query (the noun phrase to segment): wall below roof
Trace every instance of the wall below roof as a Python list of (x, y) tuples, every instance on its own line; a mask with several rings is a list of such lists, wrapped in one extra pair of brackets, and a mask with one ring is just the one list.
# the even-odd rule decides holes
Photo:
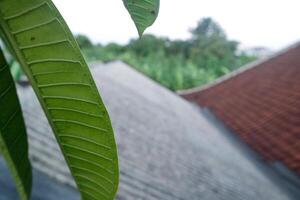
[(181, 96), (203, 107), (207, 107), (230, 128), (244, 141), (267, 160), (271, 162), (279, 161), (283, 163), (290, 169), (300, 175), (300, 45), (296, 45), (283, 53), (257, 65), (245, 71), (208, 88), (201, 90), (194, 90), (190, 92), (182, 92)]

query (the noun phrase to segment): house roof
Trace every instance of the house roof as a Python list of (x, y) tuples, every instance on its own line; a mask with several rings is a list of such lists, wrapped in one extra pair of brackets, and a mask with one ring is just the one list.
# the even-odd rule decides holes
[(216, 116), (221, 120), (248, 144), (268, 161), (272, 163), (278, 162), (282, 163), (294, 172), (300, 175), (300, 138), (299, 140), (300, 127), (300, 43), (297, 43), (284, 50), (268, 58), (251, 64), (241, 68), (240, 70), (220, 79), (216, 82), (203, 88), (198, 88), (179, 92), (182, 96), (191, 101), (195, 102), (199, 105), (211, 109)]
[[(120, 171), (120, 181), (118, 199), (123, 200), (141, 199), (180, 200), (186, 199), (191, 200), (199, 200), (240, 199), (246, 200), (259, 199), (286, 200), (291, 198), (284, 189), (262, 171), (262, 167), (241, 150), (241, 147), (224, 135), (225, 130), (216, 126), (216, 122), (207, 118), (203, 111), (121, 62), (113, 62), (106, 64), (93, 64), (92, 72), (111, 117), (116, 136), (119, 151)], [(75, 185), (44, 115), (31, 88), (19, 88), (19, 92), (29, 133), (30, 155), (34, 168), (61, 184), (65, 184), (75, 187)]]
[(182, 90), (178, 90), (177, 93), (182, 96), (188, 95), (194, 93), (200, 92), (209, 88), (216, 86), (241, 74), (247, 71), (265, 64), (278, 57), (287, 53), (291, 50), (299, 46), (300, 45), (300, 41), (298, 42), (293, 44), (279, 51), (261, 58), (252, 62), (248, 63), (245, 65), (225, 75), (220, 77), (213, 81), (209, 83), (204, 85), (191, 88)]
[[(34, 169), (33, 172), (33, 183), (32, 200), (58, 200), (62, 199), (73, 200), (79, 200), (79, 196), (77, 191), (73, 188), (65, 185), (51, 178), (44, 173), (43, 173), (38, 170)], [(14, 183), (13, 179), (10, 175), (7, 168), (6, 164), (3, 158), (0, 155), (0, 200), (15, 200), (19, 199), (18, 196), (17, 190)]]

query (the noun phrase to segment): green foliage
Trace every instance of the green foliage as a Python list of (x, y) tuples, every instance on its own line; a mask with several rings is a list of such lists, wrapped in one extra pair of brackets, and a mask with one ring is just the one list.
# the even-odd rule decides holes
[(90, 40), (87, 36), (80, 34), (76, 35), (75, 34), (75, 38), (80, 48), (89, 48), (93, 46), (92, 42)]
[(189, 88), (205, 84), (212, 81), (221, 76), (226, 74), (247, 63), (256, 59), (255, 57), (250, 57), (243, 53), (237, 53), (238, 47), (238, 42), (227, 39), (226, 35), (220, 26), (210, 18), (203, 18), (195, 28), (191, 30), (192, 38), (185, 40), (171, 40), (167, 38), (159, 38), (152, 35), (145, 35), (140, 39), (131, 40), (128, 45), (122, 46), (115, 44), (109, 44), (105, 46), (95, 46), (88, 48), (82, 48), (83, 52), (89, 61), (98, 60), (107, 61), (121, 59), (153, 79), (172, 90), (177, 90)]
[(123, 0), (123, 2), (125, 6), (130, 14), (137, 28), (140, 37), (141, 37), (146, 28), (152, 25), (156, 19), (158, 15), (159, 11), (160, 0)]
[(213, 37), (211, 36), (221, 37), (225, 38), (226, 37), (224, 32), (220, 26), (211, 18), (209, 17), (205, 17), (207, 18), (204, 18), (199, 21), (197, 27), (191, 30), (191, 31), (193, 38), (193, 40), (198, 40), (202, 37)]
[(22, 113), (13, 79), (10, 73), (8, 65), (6, 62), (1, 50), (0, 51), (0, 118), (0, 151), (8, 163), (9, 168), (17, 184), (17, 188), (19, 192), (22, 199), (29, 199), (31, 191), (32, 176), (32, 172), (31, 167), (28, 156), (28, 147), (26, 130), (23, 118)]

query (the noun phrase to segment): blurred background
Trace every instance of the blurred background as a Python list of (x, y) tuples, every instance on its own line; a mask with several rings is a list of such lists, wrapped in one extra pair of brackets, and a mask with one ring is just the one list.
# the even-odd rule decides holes
[(246, 63), (269, 54), (295, 42), (299, 39), (300, 27), (296, 26), (300, 15), (297, 11), (299, 4), (297, 0), (277, 1), (246, 1), (232, 0), (221, 2), (217, 0), (207, 1), (197, 1), (193, 0), (179, 1), (166, 0), (161, 1), (160, 14), (156, 22), (146, 33), (142, 40), (137, 40), (137, 34), (134, 25), (119, 0), (115, 0), (107, 2), (94, 0), (80, 1), (75, 2), (70, 0), (62, 1), (56, 0), (55, 2), (63, 14), (70, 27), (77, 36), (80, 45), (88, 61), (99, 60), (107, 61), (121, 59), (163, 85), (173, 90), (184, 89), (204, 84), (240, 67)]
[[(148, 29), (142, 38), (138, 38), (136, 29), (121, 0), (100, 1), (96, 0), (75, 1), (69, 0), (53, 0), (71, 29), (90, 67), (95, 80), (110, 114), (118, 143), (120, 164), (120, 187), (117, 199), (124, 200), (140, 199), (191, 200), (236, 200), (270, 200), (296, 200), (300, 199), (300, 63), (300, 39), (299, 12), (300, 2), (296, 0), (257, 0), (247, 1), (235, 0), (219, 1), (187, 0), (183, 1), (161, 0), (160, 14), (155, 24)], [(33, 199), (79, 199), (76, 187), (40, 107), (17, 62), (7, 53), (13, 76), (19, 84), (18, 90), (29, 132), (30, 155), (34, 168), (34, 184)], [(0, 175), (0, 200), (11, 200), (17, 198), (12, 182), (2, 180), (10, 179), (8, 173)], [(0, 158), (0, 168), (4, 168), (3, 162)]]
[[(118, 0), (114, 0), (109, 2), (93, 0), (81, 1), (73, 1), (69, 0), (63, 1), (53, 0), (63, 15), (74, 34), (88, 62), (93, 61), (105, 61), (121, 60), (168, 88), (175, 91), (190, 88), (208, 83), (250, 62), (269, 55), (297, 41), (299, 37), (300, 27), (296, 26), (300, 15), (297, 11), (299, 4), (296, 0), (278, 1), (245, 1), (231, 0), (224, 2), (216, 1), (202, 1), (188, 0), (184, 2), (176, 2), (169, 0), (161, 1), (160, 14), (155, 24), (147, 30), (144, 36), (139, 39), (134, 25), (122, 3)], [(17, 67), (13, 67), (15, 76), (20, 79), (20, 73)]]

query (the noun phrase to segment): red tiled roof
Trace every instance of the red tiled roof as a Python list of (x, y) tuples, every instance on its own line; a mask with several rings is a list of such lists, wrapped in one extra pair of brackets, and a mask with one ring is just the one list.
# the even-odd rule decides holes
[(259, 63), (235, 75), (225, 79), (209, 87), (198, 90), (197, 89), (186, 92), (182, 92), (181, 96), (202, 106), (210, 108), (217, 117), (221, 120), (255, 150), (263, 156), (267, 161), (280, 161), (300, 175), (300, 43), (269, 59)]

